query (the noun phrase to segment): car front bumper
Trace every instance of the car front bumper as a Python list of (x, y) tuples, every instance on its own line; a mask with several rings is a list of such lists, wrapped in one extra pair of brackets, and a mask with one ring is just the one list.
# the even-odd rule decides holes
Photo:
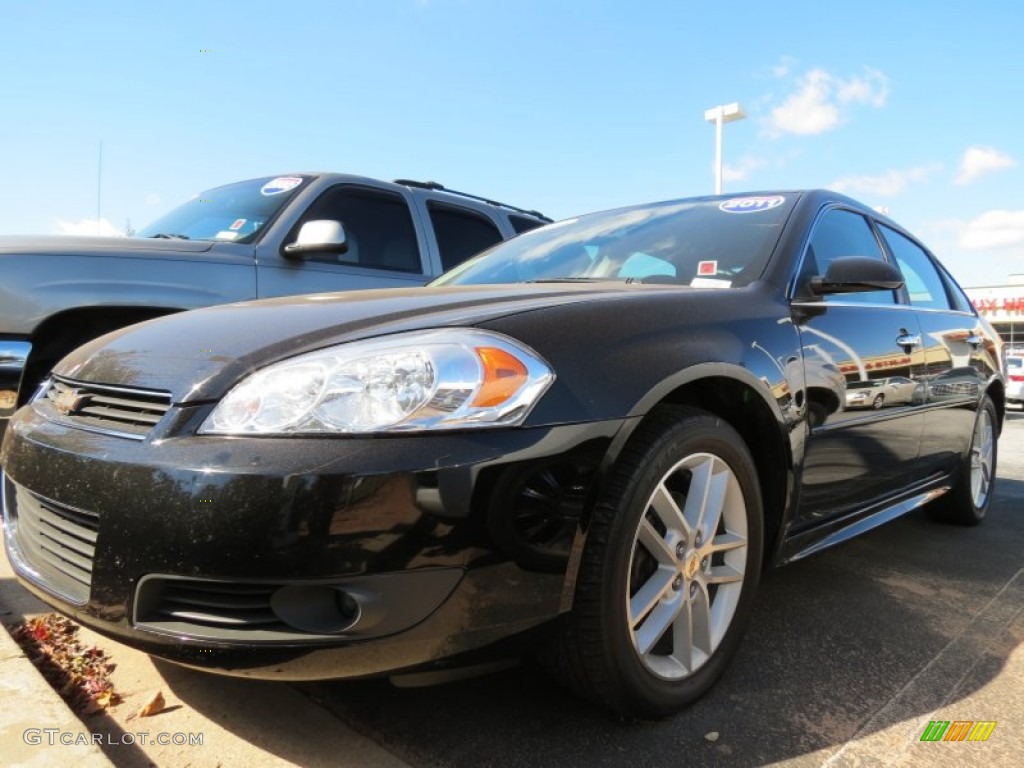
[[(239, 675), (291, 679), (358, 677), (412, 668), (471, 651), (550, 620), (570, 607), (573, 582), (572, 553), (582, 545), (583, 513), (596, 486), (596, 471), (623, 422), (378, 438), (230, 438), (167, 433), (140, 441), (83, 430), (42, 417), (34, 403), (14, 416), (2, 450), (5, 542), (9, 556), (22, 583), (57, 609), (129, 645), (170, 660)], [(521, 505), (530, 503), (533, 477), (566, 477), (565, 465), (576, 468), (571, 489), (552, 489), (548, 534), (538, 533), (536, 508), (520, 520)], [(202, 408), (181, 408), (167, 414), (172, 424), (194, 424)], [(561, 524), (563, 547), (551, 539)]]

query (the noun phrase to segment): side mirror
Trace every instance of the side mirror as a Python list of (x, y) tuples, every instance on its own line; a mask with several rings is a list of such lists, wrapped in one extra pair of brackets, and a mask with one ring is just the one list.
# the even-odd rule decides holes
[(283, 250), (286, 255), (300, 257), (305, 254), (319, 252), (336, 253), (340, 254), (348, 251), (348, 244), (344, 227), (340, 222), (332, 220), (313, 220), (305, 223), (301, 226), (295, 242), (284, 246)]
[(818, 276), (810, 278), (810, 289), (816, 295), (864, 292), (880, 290), (896, 290), (904, 286), (904, 277), (893, 265), (879, 259), (859, 256), (839, 257), (830, 263), (824, 277)]

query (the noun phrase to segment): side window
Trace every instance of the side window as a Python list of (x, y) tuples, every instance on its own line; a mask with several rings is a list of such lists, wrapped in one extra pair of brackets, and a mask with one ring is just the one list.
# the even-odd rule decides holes
[(520, 234), (542, 226), (544, 222), (531, 218), (511, 214), (513, 215), (509, 215), (509, 220), (516, 234)]
[(320, 262), (341, 263), (370, 268), (410, 272), (421, 272), (422, 268), (416, 232), (408, 205), (400, 195), (380, 190), (342, 184), (327, 191), (311, 205), (300, 223), (320, 219), (339, 220), (345, 228), (348, 250), (341, 254), (326, 254), (313, 258)]
[[(835, 208), (825, 213), (816, 224), (805, 256), (800, 278), (802, 286), (812, 277), (825, 274), (829, 266), (835, 259), (846, 256), (860, 256), (884, 259), (880, 246), (867, 220), (859, 213)], [(870, 292), (842, 294), (827, 297), (826, 301), (880, 304), (896, 304), (895, 295), (893, 291), (874, 291)]]
[(953, 308), (958, 311), (974, 314), (973, 306), (970, 300), (957, 283), (953, 279), (948, 272), (943, 269), (941, 275), (947, 288), (947, 293), (952, 299)]
[(443, 271), (447, 271), (472, 256), (490, 247), (503, 239), (495, 224), (481, 214), (470, 210), (430, 202), (427, 206), (440, 253)]
[(883, 225), (878, 226), (889, 246), (906, 281), (906, 286), (912, 306), (940, 309), (949, 309), (950, 305), (944, 283), (937, 269), (925, 251), (913, 241), (892, 229)]

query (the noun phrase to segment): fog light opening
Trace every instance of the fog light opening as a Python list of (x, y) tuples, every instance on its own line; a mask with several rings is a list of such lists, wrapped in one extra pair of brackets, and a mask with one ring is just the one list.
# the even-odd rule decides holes
[(362, 606), (358, 597), (340, 588), (328, 585), (312, 586), (286, 586), (275, 591), (271, 597), (271, 607), (276, 616), (291, 627), (301, 631), (319, 634), (337, 634), (355, 629), (363, 614)]

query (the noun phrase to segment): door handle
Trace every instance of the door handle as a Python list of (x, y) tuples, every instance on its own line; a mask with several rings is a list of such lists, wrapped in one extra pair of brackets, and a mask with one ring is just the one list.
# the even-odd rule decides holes
[(896, 344), (901, 347), (917, 347), (921, 345), (921, 338), (920, 334), (915, 334), (903, 333), (896, 338)]
[(972, 332), (968, 337), (964, 340), (966, 344), (976, 348), (981, 346), (985, 342), (982, 338)]

